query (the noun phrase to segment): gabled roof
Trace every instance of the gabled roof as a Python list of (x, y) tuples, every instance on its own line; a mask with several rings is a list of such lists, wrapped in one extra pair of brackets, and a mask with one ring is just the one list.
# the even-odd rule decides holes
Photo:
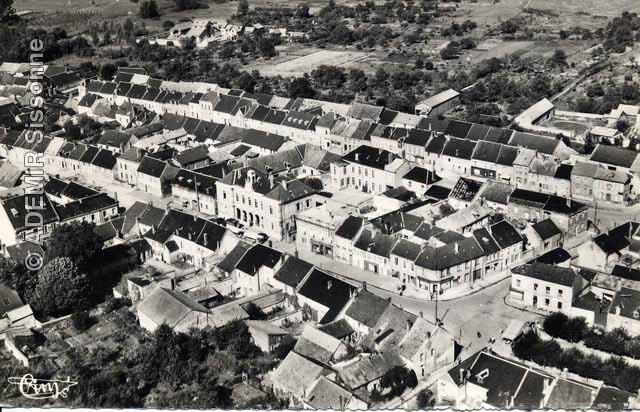
[(497, 244), (503, 249), (524, 241), (522, 237), (514, 227), (513, 225), (506, 220), (503, 220), (491, 226), (491, 233), (492, 237), (496, 240)]
[(631, 150), (620, 148), (620, 147), (598, 144), (591, 155), (590, 160), (594, 162), (602, 163), (620, 167), (631, 168), (638, 156), (638, 152)]
[(535, 262), (534, 263), (521, 265), (512, 269), (513, 273), (540, 280), (569, 287), (573, 286), (576, 276), (574, 269), (541, 263)]
[(413, 181), (418, 183), (430, 185), (441, 180), (439, 176), (430, 170), (417, 166), (408, 172), (401, 178), (408, 180)]
[(167, 163), (149, 156), (144, 156), (137, 170), (139, 172), (159, 179), (167, 166)]
[(340, 312), (347, 304), (356, 288), (349, 284), (317, 269), (313, 269), (309, 275), (299, 288), (298, 293), (303, 296), (329, 309), (325, 316), (318, 323), (325, 324), (333, 321)]
[(560, 141), (555, 138), (520, 132), (515, 132), (509, 142), (510, 145), (523, 147), (546, 154), (553, 154)]
[(230, 274), (236, 267), (238, 263), (252, 246), (251, 244), (243, 241), (239, 241), (236, 245), (224, 258), (217, 266), (222, 270)]
[(292, 256), (288, 256), (281, 268), (275, 273), (274, 278), (279, 281), (293, 288), (297, 288), (297, 287), (311, 270), (313, 265), (301, 259)]
[(474, 238), (470, 237), (459, 241), (453, 242), (437, 248), (426, 246), (416, 260), (416, 265), (432, 270), (440, 271), (478, 258), (484, 256), (484, 251)]
[(553, 221), (552, 219), (548, 218), (547, 219), (540, 221), (536, 223), (532, 226), (533, 229), (543, 241), (558, 235), (562, 235), (562, 232)]
[(246, 252), (236, 265), (236, 269), (251, 275), (255, 275), (258, 269), (263, 266), (266, 266), (273, 269), (283, 256), (282, 253), (277, 250), (268, 247), (261, 244), (256, 244)]
[(396, 155), (386, 150), (376, 148), (371, 146), (362, 145), (360, 146), (343, 157), (343, 160), (353, 163), (382, 170), (384, 170), (386, 166), (392, 163), (397, 157)]
[(379, 233), (375, 233), (370, 230), (365, 229), (354, 245), (356, 248), (384, 257), (388, 258), (397, 240), (395, 237)]
[(358, 322), (370, 328), (374, 327), (390, 303), (390, 301), (372, 293), (365, 289), (357, 292), (356, 296), (345, 312), (345, 315)]
[(471, 159), (488, 162), (492, 163), (496, 163), (502, 146), (500, 144), (486, 141), (481, 141), (477, 143), (475, 150)]
[(318, 377), (325, 373), (325, 368), (314, 362), (292, 351), (291, 351), (272, 374), (271, 379), (275, 386), (299, 399), (304, 399), (309, 392), (312, 386)]
[(335, 234), (340, 237), (347, 239), (353, 240), (364, 224), (365, 220), (362, 218), (349, 215), (347, 218), (337, 230)]

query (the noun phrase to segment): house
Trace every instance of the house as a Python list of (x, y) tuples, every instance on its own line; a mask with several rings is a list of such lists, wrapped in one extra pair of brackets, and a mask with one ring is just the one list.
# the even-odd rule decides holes
[(402, 177), (402, 185), (408, 189), (415, 192), (418, 197), (422, 197), (427, 190), (429, 186), (441, 180), (439, 176), (430, 170), (417, 166), (413, 168)]
[(365, 225), (365, 219), (356, 216), (348, 215), (338, 227), (333, 238), (333, 255), (336, 260), (353, 265), (354, 259), (353, 242), (359, 237)]
[(640, 335), (640, 291), (633, 289), (622, 287), (615, 295), (611, 303), (607, 319), (607, 330), (618, 328), (624, 328), (631, 336)]
[(354, 332), (354, 341), (360, 341), (371, 332), (387, 308), (391, 304), (390, 301), (366, 290), (366, 285), (363, 285), (362, 289), (357, 291), (354, 297), (344, 313), (341, 317), (347, 322)]
[(329, 374), (330, 370), (300, 355), (293, 351), (291, 351), (275, 370), (271, 375), (270, 380), (272, 383), (273, 392), (278, 398), (289, 401), (290, 405), (298, 404), (307, 399), (307, 395), (311, 393), (312, 388), (318, 378)]
[(512, 269), (512, 278), (509, 296), (511, 302), (527, 307), (555, 312), (556, 311), (570, 314), (573, 299), (579, 296), (586, 286), (586, 280), (572, 269), (537, 262), (532, 264), (525, 264)]
[(210, 326), (214, 326), (212, 313), (206, 308), (193, 300), (183, 293), (157, 286), (137, 307), (137, 315), (141, 327), (147, 331), (152, 332), (157, 329), (160, 325), (165, 324), (171, 328), (176, 332), (187, 332), (193, 328), (202, 329)]
[(355, 292), (357, 288), (320, 270), (314, 268), (311, 272), (299, 286), (297, 292), (297, 302), (300, 307), (307, 305), (310, 319), (323, 325), (337, 319), (340, 314), (347, 305)]
[(191, 170), (207, 166), (211, 161), (208, 149), (206, 145), (201, 145), (186, 149), (177, 153), (174, 160), (177, 166), (182, 168)]
[(618, 145), (616, 144), (622, 141), (623, 135), (620, 131), (614, 128), (599, 126), (594, 126), (588, 133), (588, 138), (590, 138), (592, 143), (605, 143), (611, 145)]
[(131, 134), (112, 130), (104, 130), (97, 143), (97, 147), (111, 151), (114, 153), (122, 154), (128, 149), (132, 148), (134, 144), (138, 141), (137, 137)]
[(340, 340), (318, 329), (311, 325), (307, 325), (303, 330), (301, 336), (299, 337), (293, 350), (297, 353), (305, 357), (328, 367), (333, 364), (341, 361), (347, 354), (347, 346)]
[(397, 350), (400, 356), (405, 362), (406, 366), (414, 371), (419, 379), (425, 379), (430, 375), (448, 365), (453, 364), (455, 357), (455, 344), (453, 336), (444, 329), (419, 317), (415, 321), (403, 338), (398, 343)]
[(343, 157), (343, 164), (332, 163), (332, 181), (345, 179), (345, 186), (366, 192), (377, 194), (402, 185), (402, 178), (411, 168), (410, 164), (405, 160), (388, 151), (379, 149), (365, 145), (360, 146)]
[(514, 119), (515, 123), (525, 128), (532, 125), (535, 125), (542, 121), (551, 119), (555, 112), (555, 106), (546, 98), (539, 101), (524, 111)]
[[(44, 194), (33, 193), (35, 194), (26, 194), (9, 197), (1, 200), (2, 208), (0, 208), (0, 226), (2, 229), (0, 232), (0, 241), (3, 248), (25, 241), (32, 241), (38, 243), (48, 238), (56, 225), (60, 221), (58, 215), (50, 199)], [(37, 207), (37, 212), (32, 210)]]
[(216, 182), (216, 195), (219, 215), (226, 218), (234, 218), (250, 227), (254, 227), (277, 240), (293, 241), (296, 237), (297, 229), (294, 216), (299, 212), (316, 206), (320, 200), (315, 196), (318, 190), (310, 187), (300, 180), (292, 179), (290, 175), (278, 176), (263, 173), (251, 167), (244, 167), (231, 172), (221, 180)]
[(136, 177), (136, 187), (140, 190), (160, 198), (165, 197), (171, 194), (171, 183), (179, 171), (179, 169), (163, 161), (147, 155), (143, 157), (138, 167)]
[(284, 262), (285, 255), (276, 250), (261, 244), (256, 244), (245, 252), (243, 256), (238, 261), (232, 273), (237, 296), (251, 296), (257, 293), (270, 289), (274, 282), (272, 280), (280, 267)]
[(327, 410), (367, 410), (369, 405), (364, 401), (360, 399), (343, 387), (321, 375), (312, 386), (306, 399), (303, 403), (304, 409)]
[(390, 266), (389, 262), (393, 248), (397, 241), (395, 237), (381, 233), (365, 229), (355, 243), (353, 251), (353, 264), (362, 269), (378, 274), (391, 276)]
[(397, 366), (403, 366), (403, 360), (394, 352), (383, 352), (385, 353), (362, 355), (348, 362), (338, 370), (338, 376), (343, 385), (351, 391), (355, 391), (359, 389), (365, 389), (370, 392), (375, 389), (380, 390), (380, 380), (387, 372)]
[(20, 297), (16, 291), (5, 286), (0, 283), (0, 319), (4, 317), (6, 313), (15, 309), (22, 307), (23, 303)]
[(171, 193), (175, 202), (183, 207), (209, 215), (217, 215), (216, 190), (216, 179), (210, 176), (190, 170), (184, 169), (180, 169), (174, 178), (171, 183)]
[(529, 244), (535, 254), (541, 254), (548, 251), (562, 246), (563, 240), (563, 233), (554, 222), (552, 219), (548, 218), (527, 227), (525, 231)]
[(267, 321), (247, 320), (245, 322), (251, 335), (253, 343), (260, 348), (263, 352), (268, 353), (272, 351), (281, 343), (283, 338), (290, 335), (290, 333)]
[(448, 89), (418, 103), (415, 107), (415, 114), (425, 116), (436, 119), (445, 113), (453, 109), (458, 103), (460, 99), (460, 93), (452, 89)]
[(622, 224), (583, 243), (577, 247), (574, 265), (578, 267), (590, 269), (605, 273), (609, 273), (611, 269), (625, 254), (629, 253), (631, 242), (637, 242), (639, 237), (637, 231), (640, 224), (636, 222), (627, 222)]

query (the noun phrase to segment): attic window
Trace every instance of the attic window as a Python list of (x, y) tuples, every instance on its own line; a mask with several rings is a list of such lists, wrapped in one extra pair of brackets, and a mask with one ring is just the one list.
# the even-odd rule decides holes
[(18, 216), (18, 212), (15, 208), (11, 208), (11, 212), (13, 216), (14, 217)]

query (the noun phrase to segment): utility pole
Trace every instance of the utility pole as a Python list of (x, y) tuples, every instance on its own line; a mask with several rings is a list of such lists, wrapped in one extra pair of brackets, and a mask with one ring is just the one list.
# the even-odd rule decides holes
[(195, 173), (194, 174), (194, 184), (196, 196), (197, 207), (197, 211), (200, 212), (199, 195), (198, 188), (197, 177)]

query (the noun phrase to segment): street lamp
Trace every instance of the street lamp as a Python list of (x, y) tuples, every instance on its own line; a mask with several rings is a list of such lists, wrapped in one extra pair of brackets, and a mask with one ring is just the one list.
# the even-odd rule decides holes
[(435, 321), (436, 325), (439, 325), (440, 322), (438, 318), (438, 296), (439, 292), (436, 290), (435, 290), (430, 293), (432, 301), (433, 300), (435, 296)]

